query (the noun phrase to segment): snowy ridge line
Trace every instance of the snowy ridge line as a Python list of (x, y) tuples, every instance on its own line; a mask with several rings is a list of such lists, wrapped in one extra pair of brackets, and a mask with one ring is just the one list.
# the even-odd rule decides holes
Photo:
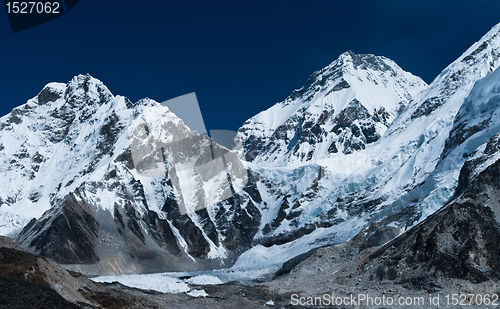
[[(102, 83), (89, 76), (77, 76), (64, 87), (60, 84), (49, 84), (38, 96), (0, 120), (0, 173), (0, 216), (4, 221), (1, 232), (16, 234), (25, 248), (54, 257), (78, 270), (84, 269), (93, 274), (118, 274), (127, 272), (123, 265), (140, 272), (228, 267), (250, 270), (260, 265), (270, 271), (287, 260), (318, 246), (345, 242), (367, 227), (365, 246), (381, 245), (419, 223), (445, 204), (454, 195), (461, 167), (472, 158), (482, 168), (496, 157), (494, 136), (500, 133), (498, 75), (500, 63), (500, 29), (497, 25), (429, 85), (402, 69), (385, 57), (345, 53), (327, 67), (313, 74), (302, 88), (295, 91), (284, 101), (249, 119), (238, 132), (232, 151), (193, 129), (196, 123), (181, 120), (173, 111), (150, 99), (133, 103), (122, 97), (112, 95)], [(86, 241), (76, 241), (63, 231), (77, 229)]]

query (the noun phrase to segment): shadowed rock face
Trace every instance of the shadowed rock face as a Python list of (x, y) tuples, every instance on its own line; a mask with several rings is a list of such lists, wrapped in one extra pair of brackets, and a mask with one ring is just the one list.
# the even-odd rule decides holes
[[(97, 238), (98, 225), (92, 214), (93, 212), (90, 205), (83, 200), (79, 201), (75, 194), (70, 194), (61, 204), (60, 208), (54, 211), (53, 215), (42, 220), (36, 221), (32, 220), (23, 230), (20, 234), (18, 238), (19, 243), (23, 244), (27, 242), (29, 247), (36, 253), (53, 258), (56, 262), (66, 264), (88, 264), (98, 262), (98, 257), (94, 249)], [(34, 232), (40, 232), (34, 239), (29, 238)]]
[(35, 308), (55, 308), (68, 309), (66, 308), (76, 309), (81, 307), (67, 301), (53, 290), (48, 287), (13, 277), (0, 274), (0, 305), (4, 308), (14, 309)]
[[(61, 267), (52, 260), (27, 252), (13, 242), (10, 238), (4, 237), (0, 237), (0, 308), (7, 308), (95, 308), (96, 303), (88, 299), (91, 290), (103, 290), (100, 286), (79, 274), (75, 273), (70, 273)], [(82, 294), (84, 286), (86, 291)]]
[(421, 289), (434, 287), (437, 278), (444, 277), (468, 280), (474, 283), (479, 283), (489, 280), (500, 281), (500, 248), (498, 244), (500, 240), (500, 205), (498, 197), (500, 196), (500, 159), (471, 180), (470, 176), (475, 166), (471, 160), (462, 168), (459, 187), (456, 193), (456, 198), (437, 212), (409, 231), (403, 234), (372, 254), (363, 268), (370, 271), (372, 280), (395, 280), (411, 288)]

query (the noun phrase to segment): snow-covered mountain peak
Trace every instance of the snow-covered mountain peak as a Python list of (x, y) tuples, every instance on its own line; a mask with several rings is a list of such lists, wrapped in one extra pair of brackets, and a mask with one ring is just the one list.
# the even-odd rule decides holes
[[(353, 223), (359, 211), (363, 213), (362, 217), (373, 223), (388, 215), (387, 223), (394, 227), (394, 235), (428, 216), (440, 207), (453, 196), (461, 166), (474, 149), (499, 132), (498, 119), (497, 69), (500, 65), (500, 25), (497, 25), (448, 67), (429, 86), (413, 87), (412, 81), (419, 80), (398, 71), (387, 58), (365, 55), (358, 55), (348, 52), (324, 69), (315, 73), (315, 83), (308, 83), (306, 93), (314, 94), (308, 102), (298, 97), (283, 104), (279, 103), (246, 122), (239, 132), (244, 151), (240, 152), (248, 160), (257, 163), (248, 165), (263, 174), (262, 178), (268, 178), (285, 186), (289, 183), (306, 177), (280, 176), (284, 172), (302, 175), (301, 169), (309, 168), (318, 174), (310, 187), (285, 187), (275, 221), (269, 221), (268, 234), (281, 233), (289, 227), (306, 222), (350, 218)], [(322, 77), (337, 71), (345, 86), (336, 92), (320, 88)], [(397, 98), (404, 98), (404, 90), (413, 94), (402, 104), (409, 103), (393, 121), (388, 106), (398, 106)], [(374, 114), (376, 104), (385, 109)], [(353, 214), (344, 217), (341, 208)], [(322, 106), (315, 113), (311, 107)]]
[(355, 70), (359, 69), (366, 70), (378, 71), (382, 72), (389, 71), (397, 66), (393, 61), (385, 57), (381, 56), (376, 56), (372, 54), (356, 54), (351, 51), (347, 51), (340, 56), (338, 60), (343, 65), (344, 69), (351, 69), (351, 68)]
[[(302, 88), (295, 90), (282, 104), (287, 105), (300, 98), (304, 102), (310, 101), (321, 95), (327, 95), (326, 91), (331, 93), (352, 87), (361, 88), (359, 83), (367, 82), (388, 87), (392, 77), (397, 76), (402, 76), (408, 80), (407, 82), (414, 86), (419, 87), (426, 84), (421, 79), (404, 71), (394, 62), (388, 58), (371, 54), (356, 54), (350, 50), (342, 54), (334, 61), (324, 68), (313, 73)], [(403, 97), (408, 98), (416, 93), (403, 93)], [(360, 88), (356, 90), (362, 91)]]
[[(143, 99), (134, 104), (121, 95), (114, 96), (102, 82), (88, 75), (78, 75), (66, 84), (58, 83), (47, 84), (38, 95), (0, 119), (0, 234), (18, 235), (18, 241), (31, 250), (53, 257), (61, 263), (100, 263), (96, 271), (131, 272), (138, 265), (146, 269), (195, 268), (197, 261), (219, 267), (230, 261), (235, 253), (249, 248), (250, 240), (259, 228), (261, 198), (254, 182), (249, 182), (247, 170), (237, 157), (208, 137), (191, 130), (168, 108), (151, 99)], [(111, 239), (117, 240), (117, 247), (104, 245)], [(141, 263), (143, 259), (149, 260), (146, 266)]]
[(68, 83), (66, 93), (65, 95), (68, 102), (74, 104), (88, 104), (103, 103), (114, 97), (109, 90), (101, 81), (87, 74), (88, 75), (80, 75), (76, 76)]
[(315, 157), (324, 157), (337, 152), (348, 154), (364, 148), (366, 144), (376, 141), (385, 131), (390, 123), (403, 107), (419, 92), (427, 86), (421, 79), (403, 70), (390, 59), (369, 54), (365, 55), (358, 55), (348, 50), (326, 67), (312, 74), (304, 86), (294, 92), (286, 99), (248, 120), (239, 131), (237, 137), (241, 144), (239, 150), (240, 155), (250, 161), (280, 162), (285, 165), (291, 161), (308, 161)]

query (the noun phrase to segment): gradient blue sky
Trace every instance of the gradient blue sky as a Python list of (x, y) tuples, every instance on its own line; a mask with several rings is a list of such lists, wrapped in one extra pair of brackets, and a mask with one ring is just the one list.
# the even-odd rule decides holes
[(161, 101), (191, 92), (196, 92), (207, 130), (223, 129), (236, 130), (246, 119), (284, 99), (296, 88), (300, 88), (311, 74), (333, 61), (346, 50), (386, 56), (394, 60), (404, 69), (423, 78), (428, 84), (445, 67), (500, 21), (500, 0), (494, 0), (421, 0), (417, 1), (393, 0), (339, 1), (335, 0), (197, 1), (114, 1), (82, 0), (75, 8), (63, 16), (41, 26), (13, 34), (8, 23), (6, 11), (0, 9), (0, 116), (34, 96), (50, 81), (67, 82), (75, 75), (88, 73), (104, 82), (113, 93), (126, 96), (133, 101), (146, 97)]

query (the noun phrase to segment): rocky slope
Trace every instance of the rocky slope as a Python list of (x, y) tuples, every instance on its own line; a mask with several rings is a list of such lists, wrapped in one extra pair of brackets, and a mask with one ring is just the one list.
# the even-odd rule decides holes
[(96, 306), (97, 304), (86, 297), (84, 290), (99, 290), (99, 285), (78, 274), (72, 275), (53, 261), (30, 253), (24, 250), (13, 242), (10, 238), (4, 237), (0, 237), (0, 272), (1, 276), (0, 281), (1, 288), (0, 289), (1, 296), (0, 303), (7, 308), (78, 308), (82, 306)]
[[(459, 185), (452, 200), (435, 213), (398, 237), (381, 246), (373, 246), (366, 240), (370, 229), (380, 230), (376, 224), (364, 230), (347, 242), (337, 245), (318, 249), (309, 257), (292, 269), (290, 274), (283, 275), (275, 280), (262, 284), (274, 292), (294, 294), (304, 297), (331, 295), (338, 297), (357, 297), (361, 294), (377, 297), (391, 298), (396, 301), (401, 297), (424, 298), (421, 308), (431, 308), (451, 306), (451, 294), (500, 295), (499, 248), (497, 244), (500, 240), (500, 206), (498, 197), (500, 192), (500, 152), (499, 135), (495, 135), (474, 153), (474, 157), (466, 162), (460, 173)], [(467, 296), (466, 304), (481, 305), (480, 300)], [(372, 308), (366, 302), (358, 303), (360, 308)], [(439, 297), (439, 303), (430, 303), (429, 299)], [(488, 308), (484, 303), (480, 307)], [(445, 295), (450, 295), (448, 301)], [(405, 306), (409, 308), (415, 305)]]
[[(52, 260), (27, 252), (13, 242), (10, 238), (0, 236), (0, 307), (12, 309), (39, 308), (81, 308), (92, 309), (105, 308), (110, 309), (159, 308), (232, 308), (238, 306), (244, 308), (270, 308), (266, 303), (273, 299), (285, 303), (288, 295), (279, 295), (270, 293), (266, 288), (244, 286), (237, 283), (202, 287), (211, 294), (206, 297), (191, 296), (186, 293), (174, 294), (128, 288), (118, 284), (110, 284), (106, 286), (93, 282), (79, 273), (66, 270)], [(196, 290), (197, 286), (193, 284), (192, 289)]]

